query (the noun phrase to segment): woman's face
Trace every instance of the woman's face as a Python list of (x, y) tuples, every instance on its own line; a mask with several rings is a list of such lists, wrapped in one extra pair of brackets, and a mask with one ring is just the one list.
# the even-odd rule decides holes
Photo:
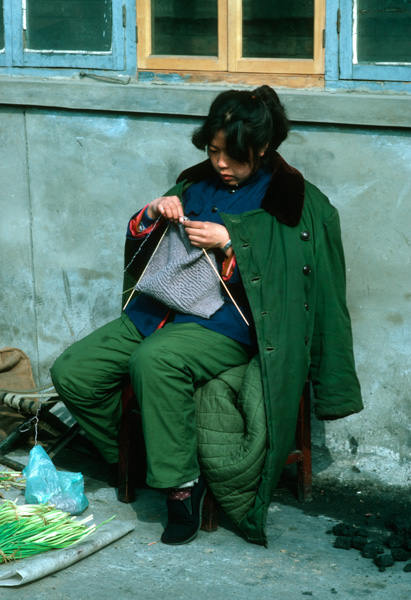
[(227, 154), (225, 144), (225, 137), (224, 133), (221, 129), (212, 140), (208, 146), (208, 154), (214, 168), (226, 185), (230, 186), (234, 186), (248, 179), (253, 172), (251, 165), (247, 162), (239, 162), (233, 159)]

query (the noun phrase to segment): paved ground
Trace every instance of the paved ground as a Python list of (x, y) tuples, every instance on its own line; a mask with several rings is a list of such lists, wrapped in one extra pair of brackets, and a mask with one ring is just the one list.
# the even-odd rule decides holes
[[(397, 494), (392, 490), (363, 490), (337, 489), (334, 484), (316, 488), (313, 502), (303, 504), (296, 501), (288, 486), (292, 480), (292, 471), (275, 493), (268, 515), (269, 548), (250, 545), (222, 515), (219, 530), (212, 533), (201, 532), (193, 543), (180, 547), (167, 547), (159, 541), (166, 520), (165, 497), (154, 490), (141, 489), (134, 503), (126, 505), (118, 502), (115, 490), (107, 487), (103, 480), (100, 461), (74, 451), (65, 451), (55, 461), (60, 468), (82, 471), (85, 475), (86, 493), (91, 505), (83, 515), (92, 514), (97, 524), (113, 515), (136, 524), (135, 530), (120, 540), (64, 570), (27, 585), (13, 588), (0, 587), (0, 600), (64, 600), (71, 598), (78, 600), (169, 599), (226, 600), (230, 598), (241, 600), (259, 599), (290, 600), (309, 598), (320, 600), (348, 600), (366, 598), (374, 600), (409, 600), (411, 596), (411, 574), (403, 571), (404, 563), (398, 563), (381, 573), (371, 560), (363, 558), (357, 550), (341, 550), (333, 547), (335, 536), (329, 533), (334, 524), (342, 521), (360, 526), (366, 525), (380, 535), (387, 535), (383, 524), (393, 513), (410, 514), (410, 506), (403, 494)], [(6, 497), (24, 502), (23, 494), (8, 490)], [(26, 452), (18, 451), (12, 454), (16, 460), (27, 460)], [(0, 565), (0, 575), (9, 565)]]

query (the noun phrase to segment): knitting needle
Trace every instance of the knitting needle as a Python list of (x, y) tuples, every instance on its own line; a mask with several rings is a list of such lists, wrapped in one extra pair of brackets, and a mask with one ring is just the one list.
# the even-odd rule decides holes
[(133, 295), (134, 295), (135, 289), (133, 288), (130, 295), (129, 296), (126, 303), (125, 304), (123, 308), (123, 312), (124, 311), (131, 300)]
[(220, 281), (239, 313), (247, 325), (248, 326), (250, 325), (240, 309), (227, 287), (225, 283), (218, 272), (213, 263), (209, 257), (205, 249), (206, 248), (202, 248), (203, 252)]

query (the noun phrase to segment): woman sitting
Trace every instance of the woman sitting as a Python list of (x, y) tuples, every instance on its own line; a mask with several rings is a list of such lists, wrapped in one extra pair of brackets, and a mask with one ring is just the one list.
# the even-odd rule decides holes
[(266, 85), (251, 92), (233, 90), (221, 93), (213, 102), (205, 122), (193, 135), (193, 145), (209, 153), (206, 161), (181, 173), (174, 188), (152, 201), (129, 221), (127, 236), (127, 256), (132, 257), (127, 269), (136, 279), (154, 251), (167, 223), (183, 227), (191, 245), (214, 254), (217, 271), (223, 280), (220, 305), (211, 315), (205, 316), (173, 308), (144, 292), (133, 296), (121, 316), (67, 349), (56, 361), (51, 369), (52, 381), (69, 410), (115, 472), (118, 459), (118, 435), (121, 412), (121, 390), (124, 379), (129, 376), (141, 409), (147, 456), (147, 485), (168, 490), (168, 523), (161, 538), (165, 544), (185, 544), (198, 535), (205, 483), (199, 469), (194, 389), (229, 369), (247, 362), (253, 354), (259, 353), (267, 423), (268, 447), (252, 518), (248, 514), (243, 527), (249, 540), (265, 544), (264, 524), (271, 496), (293, 440), (301, 390), (309, 372), (314, 389), (317, 417), (325, 419), (344, 417), (362, 409), (360, 390), (354, 367), (350, 321), (345, 300), (345, 271), (338, 213), (322, 193), (283, 160), (276, 150), (288, 134), (289, 124), (277, 94)]

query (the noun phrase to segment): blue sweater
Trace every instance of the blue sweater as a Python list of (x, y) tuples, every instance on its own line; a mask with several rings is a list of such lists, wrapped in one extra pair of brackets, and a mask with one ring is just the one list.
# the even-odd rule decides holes
[[(223, 224), (220, 213), (238, 214), (259, 208), (266, 191), (271, 175), (267, 171), (260, 169), (244, 183), (232, 188), (225, 185), (218, 176), (193, 184), (188, 188), (183, 197), (184, 213), (190, 220), (213, 222)], [(222, 289), (224, 305), (208, 319), (180, 313), (174, 313), (170, 320), (176, 323), (197, 323), (201, 325), (247, 345), (254, 345), (254, 328), (250, 311), (237, 265), (227, 284), (228, 288), (250, 324), (248, 327), (227, 294)], [(164, 305), (145, 294), (139, 294), (127, 307), (125, 312), (142, 334), (146, 337), (155, 331), (166, 316), (169, 309)], [(221, 252), (217, 252), (216, 256), (220, 273), (224, 257)], [(146, 226), (153, 222), (145, 215), (142, 223)], [(130, 231), (128, 235), (132, 237)]]

